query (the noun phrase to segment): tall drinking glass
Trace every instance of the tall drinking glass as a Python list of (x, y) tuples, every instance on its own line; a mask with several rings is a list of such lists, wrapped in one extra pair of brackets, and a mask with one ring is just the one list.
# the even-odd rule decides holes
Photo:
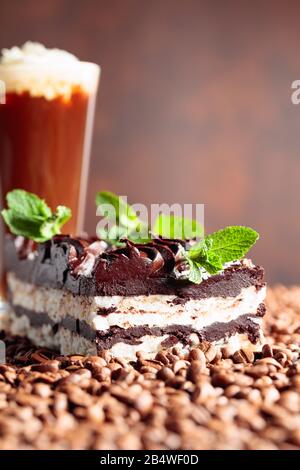
[[(4, 195), (12, 189), (21, 188), (34, 193), (45, 199), (53, 210), (60, 204), (66, 205), (72, 209), (73, 217), (64, 227), (64, 232), (72, 234), (80, 233), (83, 229), (86, 192), (95, 103), (100, 73), (99, 66), (92, 63), (76, 61), (68, 64), (34, 63), (0, 64), (0, 81), (5, 87), (5, 103), (0, 105), (0, 185), (2, 192), (2, 205)], [(0, 258), (0, 270), (2, 262)]]

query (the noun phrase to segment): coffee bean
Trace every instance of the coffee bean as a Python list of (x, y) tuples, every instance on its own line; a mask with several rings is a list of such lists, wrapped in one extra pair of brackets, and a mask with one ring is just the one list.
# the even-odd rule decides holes
[(237, 384), (233, 384), (226, 387), (224, 393), (226, 397), (230, 398), (234, 397), (240, 393), (241, 391), (241, 390), (240, 386), (236, 385)]
[(169, 361), (164, 352), (160, 352), (156, 355), (155, 359), (161, 363), (162, 364), (166, 365), (170, 362)]
[(222, 357), (225, 359), (227, 359), (229, 358), (234, 354), (235, 350), (233, 346), (228, 345), (221, 348)]
[(112, 372), (111, 371), (108, 367), (104, 367), (100, 369), (99, 372), (95, 373), (94, 376), (95, 379), (101, 382), (106, 382), (104, 381), (110, 380)]
[(143, 391), (134, 402), (134, 406), (143, 416), (151, 411), (151, 410), (153, 403), (153, 399), (151, 393), (147, 392), (148, 391)]
[(258, 378), (268, 375), (269, 369), (267, 365), (265, 364), (258, 364), (260, 365), (255, 365), (252, 367), (246, 368), (245, 373), (255, 378)]
[(143, 366), (140, 368), (140, 372), (143, 374), (156, 374), (158, 369), (154, 367), (150, 366)]
[(256, 361), (255, 365), (256, 364), (264, 364), (272, 366), (275, 366), (275, 370), (278, 369), (280, 369), (282, 367), (281, 365), (275, 358), (271, 357), (266, 357)]
[(261, 389), (261, 395), (264, 400), (268, 403), (272, 403), (278, 401), (280, 397), (280, 394), (276, 388), (272, 386), (269, 386), (271, 387)]
[(188, 363), (186, 361), (182, 360), (177, 360), (173, 365), (173, 370), (176, 375), (181, 369), (185, 370), (187, 367)]
[(31, 369), (33, 371), (44, 373), (45, 372), (55, 372), (58, 370), (59, 366), (59, 361), (55, 360), (51, 361), (47, 360), (49, 361), (42, 362), (39, 364), (33, 365)]
[(153, 372), (153, 369), (159, 370), (161, 366), (159, 361), (155, 360), (142, 360), (138, 362), (138, 368), (140, 365), (140, 368), (144, 367), (145, 368), (150, 368)]
[(86, 415), (87, 419), (93, 421), (91, 422), (101, 423), (104, 421), (105, 417), (105, 416), (102, 405), (99, 403), (95, 403), (86, 409)]
[(203, 353), (203, 357), (199, 356), (197, 356), (202, 358), (199, 360), (193, 360), (187, 371), (187, 379), (193, 381), (191, 382), (196, 383), (199, 378), (199, 377), (206, 369), (205, 357)]
[(254, 382), (253, 378), (247, 375), (240, 373), (235, 373), (233, 377), (234, 383), (241, 387), (247, 387), (252, 386), (253, 382)]
[(206, 361), (205, 356), (202, 350), (200, 349), (192, 349), (190, 352), (188, 357), (189, 361), (192, 361), (197, 360), (205, 363)]
[(282, 406), (288, 410), (293, 413), (299, 413), (300, 411), (300, 396), (298, 392), (290, 390), (289, 390), (281, 392), (281, 396), (278, 392), (278, 404)]
[(166, 367), (162, 367), (157, 373), (157, 378), (161, 380), (166, 381), (171, 379), (174, 377), (174, 373), (170, 368)]
[(147, 450), (198, 449), (300, 449), (300, 398), (300, 333), (299, 326), (300, 304), (300, 288), (287, 289), (281, 286), (270, 290), (271, 302), (270, 312), (265, 319), (266, 343), (260, 352), (254, 353), (245, 349), (238, 351), (224, 346), (221, 354), (219, 348), (207, 342), (200, 343), (188, 353), (177, 347), (158, 353), (154, 359), (150, 359), (144, 354), (138, 354), (135, 362), (128, 364), (122, 359), (115, 359), (107, 352), (101, 352), (101, 356), (61, 356), (45, 349), (35, 348), (24, 338), (12, 338), (6, 340), (8, 364), (0, 365), (0, 448), (61, 449), (126, 449), (130, 448)]
[(35, 383), (33, 386), (33, 393), (43, 398), (47, 398), (52, 395), (52, 391), (49, 385), (44, 383)]
[(8, 383), (13, 384), (14, 384), (15, 379), (16, 381), (17, 374), (15, 370), (9, 370), (3, 373), (4, 380), (5, 379)]
[(233, 354), (232, 358), (235, 363), (239, 363), (243, 364), (252, 363), (254, 360), (254, 353), (251, 351), (243, 350), (239, 350), (241, 351), (237, 351)]
[(262, 349), (262, 353), (263, 357), (273, 357), (273, 350), (271, 345), (267, 344), (265, 344)]
[(237, 351), (233, 354), (232, 358), (235, 363), (241, 363), (246, 364), (248, 362), (243, 353), (241, 352), (243, 351)]
[(81, 368), (76, 370), (76, 375), (80, 376), (81, 379), (90, 379), (92, 376), (91, 371), (85, 368)]
[(87, 407), (91, 405), (92, 403), (92, 397), (87, 393), (82, 390), (77, 386), (72, 384), (69, 384), (65, 389), (68, 399), (71, 403), (80, 406)]
[(93, 367), (99, 368), (106, 367), (107, 365), (107, 363), (105, 359), (101, 357), (97, 356), (88, 356), (84, 361), (84, 366), (89, 369), (93, 370), (95, 368)]
[(113, 371), (112, 370), (111, 376), (113, 380), (118, 381), (125, 381), (128, 375), (128, 371), (122, 368), (120, 368)]
[(38, 362), (41, 363), (47, 362), (49, 361), (49, 357), (41, 352), (42, 351), (35, 351), (31, 356), (32, 361)]
[(284, 352), (278, 351), (280, 352), (275, 352), (274, 357), (283, 367), (285, 366), (288, 360), (288, 356)]
[(212, 378), (212, 384), (216, 387), (220, 387), (225, 388), (230, 385), (234, 383), (234, 375), (228, 372), (224, 371), (225, 372), (220, 372), (213, 375)]
[(216, 358), (217, 354), (217, 349), (214, 345), (210, 345), (206, 351), (205, 352), (205, 357), (207, 361), (207, 362), (211, 362)]
[(293, 375), (291, 379), (291, 383), (292, 387), (294, 387), (297, 391), (299, 394), (300, 388), (300, 375)]

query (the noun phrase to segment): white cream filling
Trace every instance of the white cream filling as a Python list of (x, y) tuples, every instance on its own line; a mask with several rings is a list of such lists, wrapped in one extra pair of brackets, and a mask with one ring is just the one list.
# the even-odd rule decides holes
[(87, 62), (81, 62), (73, 55), (65, 51), (57, 49), (48, 49), (38, 43), (27, 42), (20, 48), (16, 47), (2, 50), (2, 57), (0, 63), (0, 80), (4, 81), (7, 91), (19, 93), (27, 92), (34, 97), (43, 97), (49, 100), (62, 96), (66, 99), (70, 98), (74, 87), (79, 87), (87, 93), (93, 93), (96, 91), (100, 70), (98, 65)]
[(25, 336), (31, 340), (33, 344), (38, 346), (59, 349), (60, 343), (60, 339), (58, 333), (54, 334), (51, 325), (47, 324), (37, 327), (32, 327), (29, 320), (27, 316), (23, 315), (19, 317), (12, 312), (10, 312), (8, 321), (6, 325), (5, 331), (9, 331), (11, 335)]
[[(40, 327), (32, 327), (26, 316), (17, 317), (12, 313), (10, 316), (10, 323), (6, 330), (15, 335), (26, 336), (37, 346), (47, 347), (60, 350), (60, 354), (70, 354), (97, 355), (97, 350), (95, 342), (86, 339), (75, 333), (61, 327), (56, 333), (53, 333), (51, 325), (44, 325)], [(157, 353), (163, 349), (162, 344), (164, 340), (168, 338), (168, 334), (158, 337), (146, 335), (138, 339), (141, 344), (135, 345), (127, 344), (121, 341), (115, 344), (108, 349), (113, 357), (120, 357), (128, 361), (132, 361), (136, 360), (136, 352), (142, 352), (147, 358), (154, 358)], [(246, 334), (236, 334), (229, 337), (225, 337), (220, 340), (212, 343), (218, 348), (225, 346), (230, 349), (231, 354), (240, 349), (246, 349), (254, 351), (259, 351), (263, 343), (263, 335), (261, 331), (260, 340), (255, 344), (251, 343)], [(184, 353), (188, 352), (191, 348), (198, 345), (192, 343), (185, 346), (178, 341), (174, 346), (179, 347)], [(257, 323), (261, 323), (261, 319), (257, 319)]]
[[(114, 325), (124, 328), (143, 325), (163, 327), (171, 324), (186, 325), (191, 325), (196, 329), (200, 330), (216, 322), (230, 322), (245, 314), (256, 314), (258, 306), (265, 300), (266, 290), (265, 286), (257, 291), (255, 285), (242, 289), (239, 295), (233, 298), (212, 297), (207, 299), (191, 299), (183, 304), (172, 303), (177, 297), (166, 295), (133, 296), (123, 297), (119, 296), (107, 297), (93, 297), (75, 296), (69, 292), (62, 290), (37, 287), (19, 280), (13, 273), (8, 273), (8, 284), (11, 291), (13, 304), (40, 313), (47, 313), (52, 320), (58, 323), (67, 315), (83, 320), (95, 330), (107, 330)], [(117, 310), (106, 315), (96, 313), (101, 308), (109, 308), (114, 306)]]
[(170, 304), (171, 300), (162, 298), (165, 296), (153, 296), (131, 299), (129, 308), (121, 309), (118, 305), (118, 309), (124, 313), (118, 313), (114, 312), (104, 316), (98, 315), (92, 319), (95, 330), (104, 330), (108, 329), (112, 326), (117, 325), (123, 328), (129, 328), (132, 326), (146, 325), (163, 327), (171, 324), (186, 325), (192, 324), (193, 328), (200, 330), (213, 323), (218, 322), (229, 322), (237, 319), (239, 316), (247, 314), (256, 314), (259, 304), (264, 301), (266, 293), (266, 289), (256, 290), (255, 285), (241, 290), (240, 294), (236, 297), (232, 298), (213, 297), (199, 300), (191, 299), (184, 304), (174, 305)]

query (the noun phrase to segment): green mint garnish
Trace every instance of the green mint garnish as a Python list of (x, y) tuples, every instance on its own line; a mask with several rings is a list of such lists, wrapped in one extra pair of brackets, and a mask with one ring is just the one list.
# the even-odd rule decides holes
[(174, 215), (160, 214), (157, 218), (154, 225), (153, 230), (154, 233), (165, 238), (174, 239), (191, 239), (201, 237), (203, 236), (203, 227), (198, 221)]
[[(202, 279), (202, 268), (212, 275), (221, 271), (226, 263), (236, 261), (243, 258), (259, 237), (258, 233), (251, 228), (239, 226), (231, 226), (207, 236), (200, 242), (193, 245), (189, 250), (184, 252), (182, 261), (189, 265), (189, 273), (188, 277), (191, 282), (198, 284)], [(8, 208), (1, 211), (3, 219), (13, 234), (23, 236), (39, 243), (47, 241), (60, 232), (61, 227), (71, 218), (71, 210), (64, 206), (58, 206), (54, 214), (44, 200), (33, 194), (17, 188), (6, 195)], [(121, 198), (111, 192), (103, 191), (96, 194), (96, 203), (101, 210), (101, 215), (106, 218), (114, 220), (114, 224), (108, 228), (101, 228), (98, 232), (99, 237), (113, 244), (120, 245), (120, 240), (126, 238), (137, 243), (145, 243), (151, 240), (147, 225), (142, 222), (133, 208)], [(153, 227), (153, 233), (164, 238), (175, 239), (190, 239), (203, 236), (203, 227), (197, 221), (172, 215), (166, 215), (160, 214)], [(113, 208), (113, 213), (108, 210)]]
[[(120, 239), (126, 238), (137, 243), (145, 243), (151, 240), (148, 228), (144, 222), (140, 219), (132, 207), (116, 194), (108, 191), (103, 191), (96, 194), (96, 204), (100, 209), (103, 217), (114, 222), (114, 225), (109, 227), (100, 227), (97, 231), (97, 235), (102, 239), (116, 245), (120, 245)], [(154, 226), (151, 231), (158, 236), (171, 239), (188, 239), (197, 238), (203, 236), (203, 226), (194, 220), (173, 215), (160, 214), (155, 221)], [(109, 211), (107, 205), (114, 210)]]
[[(109, 205), (113, 207), (115, 211), (116, 221), (118, 225), (128, 228), (134, 229), (140, 222), (136, 213), (131, 206), (126, 203), (122, 198), (111, 192), (107, 191), (103, 191), (96, 194), (96, 205), (102, 209), (105, 205)], [(101, 215), (106, 216), (104, 207), (104, 211)]]
[[(119, 245), (122, 238), (126, 238), (137, 243), (144, 243), (150, 240), (147, 228), (143, 222), (139, 218), (133, 208), (129, 205), (119, 196), (108, 191), (97, 192), (95, 201), (101, 212), (99, 215), (101, 215), (107, 219), (112, 221), (116, 224), (109, 228), (101, 228), (97, 230), (98, 237), (115, 245)], [(113, 211), (109, 210), (113, 207)]]
[(201, 265), (198, 263), (194, 261), (193, 261), (186, 256), (186, 261), (188, 262), (189, 266), (189, 273), (188, 277), (189, 281), (190, 281), (196, 284), (200, 284), (202, 280)]
[(60, 233), (61, 227), (70, 219), (72, 214), (70, 209), (64, 206), (58, 206), (54, 215), (44, 200), (33, 194), (21, 189), (17, 189), (8, 193), (6, 197), (8, 209), (4, 209), (1, 213), (4, 220), (13, 234), (20, 235), (38, 242), (44, 242), (50, 239), (55, 235)]
[[(182, 262), (187, 263), (189, 267), (188, 279), (192, 282), (198, 284), (202, 281), (202, 269), (212, 275), (219, 273), (226, 263), (236, 261), (243, 258), (259, 237), (258, 233), (251, 228), (239, 226), (231, 226), (207, 236), (201, 241), (195, 244), (187, 251), (183, 253)], [(118, 196), (107, 191), (96, 194), (96, 203), (101, 209), (101, 214), (104, 218), (115, 221), (113, 226), (102, 228), (97, 233), (100, 238), (116, 245), (120, 245), (120, 239), (125, 238), (137, 243), (145, 243), (150, 241), (150, 230), (139, 218), (134, 209)], [(154, 235), (169, 239), (191, 239), (203, 237), (203, 226), (195, 220), (174, 215), (159, 214), (151, 230)], [(113, 208), (113, 214), (106, 210), (105, 204)]]
[(259, 234), (251, 228), (239, 226), (231, 226), (216, 232), (205, 237), (203, 241), (194, 245), (190, 250), (186, 252), (186, 256), (190, 269), (190, 274), (189, 279), (194, 282), (195, 275), (194, 271), (203, 267), (209, 274), (215, 274), (222, 270), (225, 263), (232, 262), (240, 259), (246, 255), (246, 254), (259, 238)]

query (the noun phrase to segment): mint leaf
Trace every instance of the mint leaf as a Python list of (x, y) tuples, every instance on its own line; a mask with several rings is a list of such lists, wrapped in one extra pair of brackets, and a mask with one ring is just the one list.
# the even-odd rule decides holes
[(71, 217), (71, 210), (64, 206), (58, 206), (54, 215), (44, 200), (33, 194), (25, 191), (17, 189), (8, 193), (6, 197), (8, 209), (4, 209), (1, 213), (4, 220), (13, 234), (20, 235), (40, 243), (50, 239), (55, 235), (60, 233), (61, 228)]
[(188, 258), (195, 261), (205, 261), (207, 258), (207, 254), (209, 249), (210, 243), (209, 241), (208, 245), (204, 239), (200, 242), (195, 244), (189, 249), (188, 254)]
[(43, 236), (41, 234), (41, 227), (44, 221), (40, 218), (33, 217), (30, 219), (26, 217), (19, 213), (14, 213), (13, 211), (5, 209), (1, 213), (4, 220), (6, 224), (9, 228), (11, 232), (16, 235), (21, 235), (27, 238), (29, 238), (37, 242), (41, 242), (45, 241)]
[(52, 213), (46, 202), (34, 194), (21, 189), (17, 189), (8, 193), (6, 196), (7, 203), (9, 208), (11, 208), (16, 212), (23, 214), (24, 217), (40, 217), (45, 218), (51, 217)]
[(106, 205), (111, 205), (114, 209), (114, 214), (116, 218), (115, 223), (119, 225), (129, 228), (136, 228), (140, 221), (136, 213), (131, 206), (126, 203), (122, 198), (111, 192), (107, 191), (103, 191), (96, 194), (96, 203), (97, 207), (100, 207), (101, 215), (105, 216), (106, 214), (108, 217), (111, 215), (106, 213)]
[(235, 261), (245, 256), (249, 250), (259, 238), (259, 234), (251, 228), (239, 226), (230, 226), (205, 237), (205, 239), (198, 243), (192, 246), (190, 250), (185, 254), (191, 270), (190, 279), (193, 283), (194, 282), (193, 278), (197, 279), (195, 272), (196, 267), (202, 267), (210, 274), (216, 274), (223, 269), (224, 264), (228, 262)]
[(72, 213), (71, 209), (65, 206), (64, 206), (58, 205), (60, 206), (57, 206), (55, 214), (54, 213), (55, 226), (57, 230), (61, 227), (72, 217)]
[(70, 209), (64, 206), (58, 206), (54, 215), (49, 218), (50, 219), (45, 220), (40, 229), (41, 234), (43, 239), (46, 240), (51, 239), (55, 235), (60, 233), (60, 227), (64, 225), (71, 217), (72, 214)]
[(251, 228), (240, 226), (230, 226), (205, 237), (205, 242), (210, 244), (209, 253), (220, 260), (222, 264), (229, 262), (238, 260), (245, 256), (246, 254), (259, 238), (259, 234)]
[(205, 268), (207, 272), (211, 274), (215, 274), (223, 269), (223, 265), (220, 259), (217, 254), (210, 250), (212, 246), (212, 241), (204, 239), (199, 243), (193, 246), (188, 252), (188, 258), (197, 263), (201, 266)]
[(192, 260), (187, 258), (187, 259), (189, 266), (189, 273), (188, 277), (189, 281), (190, 281), (196, 284), (200, 284), (202, 280), (201, 269), (200, 271), (201, 266), (200, 264)]
[(211, 258), (204, 261), (199, 264), (210, 274), (216, 274), (222, 270), (223, 269), (223, 265), (222, 264), (218, 258)]
[(153, 232), (165, 238), (174, 239), (191, 239), (203, 236), (203, 227), (198, 221), (174, 215), (175, 214), (168, 215), (164, 214), (160, 214), (156, 220), (153, 228)]
[(136, 243), (145, 243), (150, 241), (148, 227), (140, 219), (132, 207), (125, 202), (122, 198), (111, 192), (107, 191), (103, 191), (96, 194), (96, 204), (100, 211), (102, 216), (115, 223), (112, 227), (109, 228), (101, 227), (97, 232), (98, 237), (114, 245), (119, 245), (122, 238), (126, 238)]

